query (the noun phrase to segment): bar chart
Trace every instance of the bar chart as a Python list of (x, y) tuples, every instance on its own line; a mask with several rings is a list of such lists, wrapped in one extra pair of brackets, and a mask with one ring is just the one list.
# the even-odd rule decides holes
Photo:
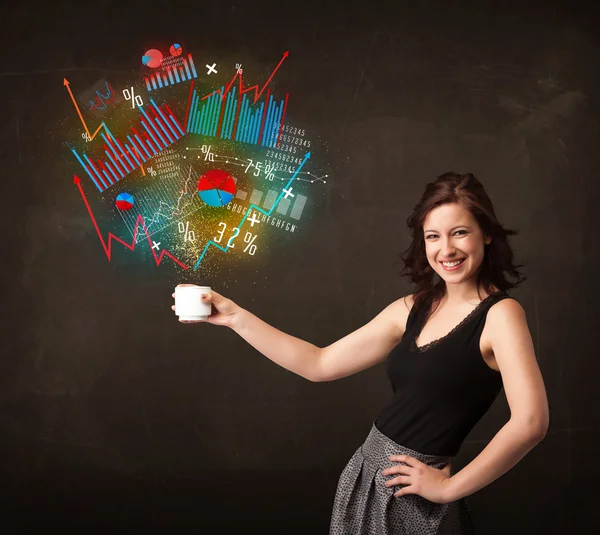
[(281, 127), (285, 119), (288, 97), (277, 102), (268, 90), (265, 100), (258, 103), (252, 103), (247, 94), (243, 93), (240, 99), (235, 86), (224, 96), (225, 86), (206, 97), (200, 98), (194, 88), (192, 94), (191, 103), (186, 126), (186, 132), (269, 147), (273, 147), (277, 145)]
[[(253, 189), (248, 203), (260, 206), (269, 211), (273, 206), (280, 192), (272, 190), (268, 190), (266, 196), (262, 190)], [(307, 196), (296, 194), (294, 202), (289, 217), (299, 221), (307, 200)], [(291, 200), (287, 198), (281, 198), (275, 211), (283, 216), (287, 216), (291, 204)], [(246, 200), (247, 196), (247, 192), (238, 189), (236, 197), (241, 200)]]
[(73, 153), (99, 191), (102, 192), (118, 182), (144, 163), (185, 135), (180, 123), (166, 104), (160, 107), (155, 104), (154, 99), (150, 99), (150, 106), (147, 106), (148, 112), (138, 105), (141, 114), (140, 119), (143, 130), (140, 134), (135, 128), (131, 128), (131, 133), (126, 136), (129, 143), (120, 143), (107, 126), (103, 123), (105, 132), (100, 134), (103, 139), (106, 158), (95, 163), (84, 152), (81, 157), (75, 148), (71, 148)]
[(196, 78), (197, 78), (197, 74), (191, 53), (188, 53), (187, 59), (183, 58), (176, 64), (166, 66), (163, 72), (157, 72), (144, 79), (148, 91), (156, 90), (165, 87)]

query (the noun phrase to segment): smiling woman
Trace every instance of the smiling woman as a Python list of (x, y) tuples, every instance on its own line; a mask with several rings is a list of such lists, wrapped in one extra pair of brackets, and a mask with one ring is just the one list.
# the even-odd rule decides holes
[[(394, 392), (391, 400), (374, 421), (366, 441), (354, 454), (344, 469), (338, 483), (330, 529), (330, 535), (353, 533), (466, 535), (475, 532), (470, 513), (464, 498), (496, 479), (520, 460), (543, 436), (547, 427), (548, 413), (546, 395), (522, 309), (506, 292), (523, 281), (512, 262), (512, 253), (506, 237), (517, 232), (504, 229), (495, 216), (492, 204), (481, 184), (472, 174), (459, 175), (450, 171), (426, 186), (424, 195), (407, 221), (412, 237), (403, 272), (417, 287), (415, 293), (409, 296), (401, 341), (391, 350), (386, 360), (386, 370)], [(504, 384), (513, 416), (477, 458), (457, 474), (452, 475), (450, 462), (471, 430), (493, 403)], [(505, 271), (519, 279), (514, 284), (505, 279)]]
[[(407, 221), (413, 235), (402, 273), (417, 285), (415, 293), (395, 300), (364, 326), (323, 348), (282, 332), (213, 290), (201, 299), (217, 309), (205, 322), (229, 327), (273, 362), (311, 381), (324, 382), (350, 376), (384, 361), (394, 395), (373, 422), (365, 442), (358, 448), (344, 468), (337, 485), (330, 525), (330, 535), (466, 535), (475, 532), (465, 498), (494, 481), (524, 457), (544, 437), (548, 424), (548, 407), (545, 390), (522, 306), (506, 292), (524, 280), (512, 262), (513, 254), (506, 237), (517, 232), (502, 227), (480, 182), (471, 174), (446, 173), (429, 185)], [(512, 416), (478, 456), (460, 471), (452, 475), (451, 462), (467, 436), (504, 387)], [(505, 279), (505, 273), (519, 279), (514, 284)]]

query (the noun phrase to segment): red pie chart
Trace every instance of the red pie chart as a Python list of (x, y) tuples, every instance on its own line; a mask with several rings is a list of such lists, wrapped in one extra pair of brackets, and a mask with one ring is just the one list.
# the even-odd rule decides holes
[(148, 49), (142, 57), (142, 63), (147, 66), (151, 68), (156, 68), (160, 66), (162, 62), (163, 56), (159, 50), (155, 49)]
[(177, 56), (181, 55), (182, 51), (182, 48), (180, 44), (176, 43), (170, 47), (170, 52), (172, 56)]
[(234, 179), (225, 170), (213, 169), (205, 173), (200, 179), (198, 185), (198, 193), (201, 199), (207, 204), (211, 206), (218, 207), (224, 206), (232, 200), (236, 192), (236, 187)]

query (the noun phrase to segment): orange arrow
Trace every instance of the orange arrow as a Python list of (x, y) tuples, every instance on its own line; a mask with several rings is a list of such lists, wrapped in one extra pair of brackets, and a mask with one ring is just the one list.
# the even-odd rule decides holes
[(104, 125), (102, 122), (92, 136), (90, 133), (83, 117), (75, 99), (70, 88), (70, 82), (64, 77), (64, 85), (67, 89), (70, 95), (74, 105), (76, 109), (80, 119), (85, 129), (87, 135), (90, 141), (96, 136), (99, 131)]
[[(142, 159), (137, 148), (134, 147), (135, 152), (138, 157), (140, 160)], [(143, 176), (146, 176), (144, 169), (142, 165), (140, 165), (140, 168), (143, 174)]]

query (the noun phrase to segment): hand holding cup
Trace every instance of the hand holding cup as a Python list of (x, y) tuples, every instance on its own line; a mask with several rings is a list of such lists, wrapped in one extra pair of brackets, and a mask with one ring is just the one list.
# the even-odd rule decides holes
[[(171, 294), (175, 299), (176, 304), (171, 307), (179, 317), (179, 321), (183, 323), (197, 323), (206, 322), (218, 325), (232, 327), (235, 320), (240, 309), (232, 300), (226, 298), (208, 287), (189, 284), (180, 284), (175, 289), (175, 293)], [(211, 304), (216, 309), (217, 313), (212, 313)]]

